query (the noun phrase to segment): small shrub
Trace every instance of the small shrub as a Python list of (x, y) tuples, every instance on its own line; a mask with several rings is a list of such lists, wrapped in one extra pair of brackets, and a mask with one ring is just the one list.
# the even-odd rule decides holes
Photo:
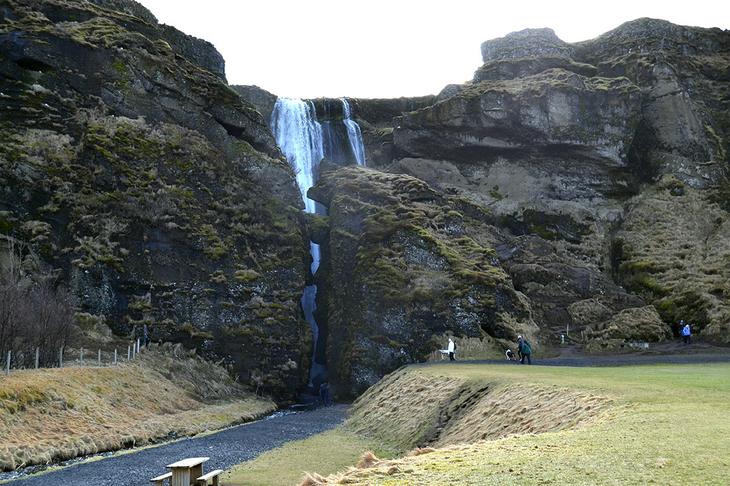
[(4, 267), (0, 269), (0, 351), (4, 354), (10, 350), (13, 354), (13, 366), (18, 367), (29, 367), (34, 365), (36, 348), (40, 350), (40, 365), (49, 365), (55, 362), (57, 350), (69, 341), (73, 329), (74, 315), (71, 297), (64, 290), (53, 285), (54, 280), (51, 275), (41, 273), (31, 274), (24, 270), (26, 266), (20, 257), (21, 253), (11, 246)]

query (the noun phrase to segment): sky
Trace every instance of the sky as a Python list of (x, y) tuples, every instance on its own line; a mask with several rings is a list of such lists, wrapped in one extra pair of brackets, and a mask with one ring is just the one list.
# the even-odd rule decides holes
[(551, 27), (562, 40), (573, 42), (591, 39), (627, 21), (642, 17), (654, 17), (685, 25), (730, 29), (730, 2), (718, 0), (647, 0), (560, 1), (478, 0), (417, 1), (413, 0), (202, 0), (140, 0), (161, 22), (213, 43), (225, 59), (229, 84), (254, 84), (280, 96), (307, 98), (344, 96), (375, 98), (437, 94), (446, 84), (466, 82), (482, 63), (480, 49), (481, 42), (526, 28)]

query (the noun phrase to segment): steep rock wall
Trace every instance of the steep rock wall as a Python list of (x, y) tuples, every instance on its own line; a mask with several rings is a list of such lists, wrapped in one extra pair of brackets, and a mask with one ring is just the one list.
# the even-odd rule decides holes
[[(484, 63), (469, 84), (448, 86), (437, 96), (386, 121), (392, 110), (372, 117), (379, 135), (364, 139), (379, 168), (423, 180), (438, 197), (459, 198), (483, 214), (487, 229), (466, 216), (459, 227), (490, 236), (488, 247), (495, 249), (494, 264), (518, 293), (540, 331), (535, 334), (542, 344), (556, 341), (567, 325), (575, 337), (582, 330), (589, 350), (612, 349), (634, 340), (659, 341), (670, 338), (679, 318), (689, 319), (704, 338), (726, 343), (727, 293), (724, 274), (726, 246), (721, 243), (728, 206), (728, 81), (728, 33), (717, 29), (697, 29), (641, 18), (593, 40), (575, 45), (562, 42), (550, 29), (530, 29), (482, 44)], [(330, 207), (329, 248), (355, 256), (367, 245), (366, 208), (383, 208), (383, 200), (404, 195), (399, 184), (382, 184), (377, 173), (326, 175), (323, 184), (343, 187), (325, 198)], [(329, 345), (335, 363), (349, 363), (378, 374), (383, 367), (357, 356), (338, 357), (352, 349), (381, 349), (361, 337), (374, 329), (355, 317), (385, 298), (370, 299), (373, 284), (362, 277), (362, 262), (343, 261), (339, 271), (348, 273), (356, 285), (334, 291), (327, 300), (332, 332)], [(418, 281), (402, 263), (388, 289), (402, 299), (401, 310), (419, 301), (410, 291)], [(409, 250), (398, 241), (384, 238), (372, 246), (372, 260), (407, 261)], [(400, 343), (399, 330), (377, 329), (384, 343)], [(354, 103), (356, 116), (367, 118), (368, 105)], [(376, 322), (390, 322), (385, 306), (380, 307)], [(367, 374), (361, 370), (351, 374), (351, 384)], [(419, 322), (428, 329), (430, 325), (412, 317), (403, 322)], [(406, 209), (392, 219), (408, 219)], [(392, 368), (397, 362), (380, 358)], [(419, 264), (428, 269), (432, 258)], [(389, 106), (402, 107), (399, 99)], [(370, 201), (373, 190), (380, 196)]]
[(152, 339), (183, 341), (212, 358), (224, 360), (244, 383), (252, 383), (282, 399), (291, 398), (306, 374), (309, 335), (298, 305), (308, 257), (298, 194), (291, 169), (281, 155), (259, 113), (225, 85), (221, 56), (208, 44), (157, 24), (149, 12), (134, 2), (120, 1), (12, 0), (0, 6), (0, 218), (0, 232), (27, 241), (77, 297), (79, 310), (105, 320), (118, 335), (140, 334), (143, 325), (148, 325)]

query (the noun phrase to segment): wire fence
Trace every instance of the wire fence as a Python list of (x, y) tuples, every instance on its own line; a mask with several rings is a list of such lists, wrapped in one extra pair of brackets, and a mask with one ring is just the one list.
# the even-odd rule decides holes
[(56, 350), (41, 349), (37, 346), (33, 352), (6, 350), (1, 354), (2, 358), (0, 362), (3, 374), (8, 375), (13, 371), (49, 368), (59, 368), (77, 366), (89, 366), (94, 367), (113, 366), (125, 362), (133, 361), (145, 348), (140, 338), (135, 341), (129, 343), (126, 349), (115, 348), (112, 350), (99, 348), (95, 349), (80, 348), (76, 349), (61, 347)]

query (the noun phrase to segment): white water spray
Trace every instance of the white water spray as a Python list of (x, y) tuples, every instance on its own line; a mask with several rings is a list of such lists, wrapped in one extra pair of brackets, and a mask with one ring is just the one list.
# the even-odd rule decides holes
[[(317, 119), (313, 102), (297, 99), (277, 98), (271, 117), (271, 130), (278, 145), (295, 172), (297, 184), (305, 206), (305, 212), (316, 213), (318, 208), (315, 202), (307, 197), (308, 190), (317, 182), (320, 162), (325, 155), (331, 158), (336, 154), (344, 154), (342, 143), (336, 143), (336, 138), (331, 135), (335, 133), (328, 124), (329, 134), (329, 152), (325, 154), (325, 145), (323, 141), (323, 128)], [(324, 365), (316, 361), (317, 349), (319, 342), (319, 327), (315, 319), (317, 289), (317, 285), (310, 285), (305, 288), (301, 298), (301, 303), (305, 318), (313, 331), (314, 347), (310, 372), (310, 385), (317, 379), (323, 379), (326, 371)], [(343, 97), (343, 122), (347, 130), (348, 142), (357, 163), (362, 166), (366, 165), (364, 149), (360, 127), (351, 117), (351, 110), (348, 102)], [(310, 241), (310, 252), (312, 257), (311, 270), (313, 276), (320, 266), (320, 246)], [(338, 160), (333, 161), (337, 163), (345, 163)]]
[[(316, 118), (315, 110), (312, 103), (296, 99), (278, 98), (271, 116), (271, 129), (277, 143), (295, 172), (298, 186), (304, 202), (306, 213), (316, 213), (316, 202), (307, 197), (307, 192), (316, 182), (319, 164), (323, 157), (322, 129)], [(305, 288), (301, 298), (301, 303), (305, 318), (312, 330), (314, 346), (310, 374), (310, 385), (313, 378), (324, 373), (324, 366), (315, 361), (320, 328), (315, 320), (317, 285), (310, 285)], [(320, 246), (310, 241), (310, 252), (312, 257), (311, 270), (312, 276), (317, 272), (320, 262)]]
[(365, 154), (361, 131), (360, 127), (355, 121), (351, 119), (351, 109), (348, 101), (344, 98), (341, 99), (343, 106), (343, 121), (347, 129), (349, 143), (356, 159), (357, 165), (362, 166), (366, 166)]

